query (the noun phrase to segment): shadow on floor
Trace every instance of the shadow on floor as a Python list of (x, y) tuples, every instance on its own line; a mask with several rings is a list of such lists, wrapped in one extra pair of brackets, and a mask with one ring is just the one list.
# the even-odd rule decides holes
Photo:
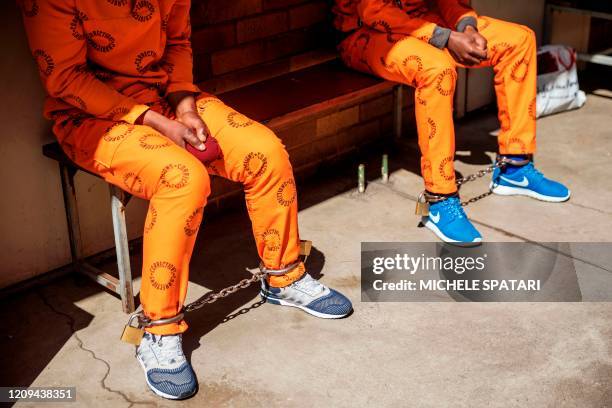
[[(2, 300), (0, 304), (0, 348), (5, 351), (0, 354), (0, 383), (4, 386), (29, 386), (75, 332), (88, 326), (94, 316), (75, 305), (78, 300), (100, 293), (100, 289), (82, 276), (72, 275), (61, 278), (46, 286), (37, 288)], [(79, 347), (83, 346), (77, 336)]]

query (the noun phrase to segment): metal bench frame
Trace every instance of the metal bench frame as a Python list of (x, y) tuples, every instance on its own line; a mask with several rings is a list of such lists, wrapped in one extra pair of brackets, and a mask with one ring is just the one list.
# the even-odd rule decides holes
[(103, 286), (120, 296), (122, 303), (122, 308), (125, 313), (131, 313), (135, 311), (132, 276), (125, 213), (125, 208), (130, 199), (131, 195), (109, 183), (114, 237), (119, 279), (99, 269), (87, 262), (83, 254), (79, 217), (76, 195), (74, 177), (80, 168), (60, 160), (59, 165), (61, 181), (68, 227), (72, 263), (75, 271), (85, 274)]

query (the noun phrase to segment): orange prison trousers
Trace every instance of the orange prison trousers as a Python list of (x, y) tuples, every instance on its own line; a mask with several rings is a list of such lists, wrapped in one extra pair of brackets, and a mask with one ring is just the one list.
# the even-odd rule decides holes
[[(271, 130), (235, 111), (213, 96), (202, 96), (197, 101), (198, 112), (219, 144), (224, 156), (206, 166), (189, 153), (150, 127), (93, 118), (56, 124), (55, 133), (61, 136), (63, 150), (80, 166), (99, 175), (109, 182), (136, 196), (150, 201), (144, 229), (142, 282), (140, 296), (145, 314), (153, 320), (175, 316), (181, 310), (187, 291), (190, 259), (210, 188), (209, 175), (216, 175), (243, 183), (247, 206), (259, 255), (267, 268), (278, 269), (297, 261), (299, 253), (296, 188), (288, 155), (282, 143)], [(285, 286), (302, 276), (305, 270), (302, 263), (286, 275), (270, 277), (272, 286)], [(146, 329), (154, 334), (172, 334), (184, 332), (187, 328), (186, 322), (182, 322)], [(172, 109), (161, 99), (150, 108), (173, 118)], [(105, 152), (114, 151), (110, 162)]]
[[(426, 189), (433, 193), (448, 194), (457, 191), (454, 168), (455, 141), (452, 111), (457, 66), (462, 66), (455, 61), (447, 49), (441, 50), (418, 38), (382, 32), (364, 26), (347, 37), (340, 45), (341, 56), (348, 66), (361, 71), (372, 73), (383, 78), (415, 87), (415, 108), (419, 145), (421, 152), (421, 169)], [(535, 152), (536, 144), (535, 104), (536, 98), (536, 42), (534, 33), (527, 27), (486, 17), (478, 17), (478, 31), (488, 40), (488, 58), (475, 68), (492, 66), (495, 74), (494, 83), (498, 106), (501, 129), (498, 138), (499, 154), (531, 154)], [(430, 12), (426, 18), (441, 26), (446, 26), (440, 17)]]

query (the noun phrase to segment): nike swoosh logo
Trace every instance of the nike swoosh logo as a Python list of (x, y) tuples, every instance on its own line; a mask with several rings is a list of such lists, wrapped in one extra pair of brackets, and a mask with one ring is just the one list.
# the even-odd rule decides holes
[(507, 178), (503, 176), (500, 176), (501, 179), (511, 184), (522, 187), (526, 187), (530, 184), (529, 183), (528, 179), (524, 176), (522, 181), (515, 181)]
[(440, 214), (439, 212), (435, 215), (434, 216), (431, 212), (429, 215), (430, 219), (436, 224), (439, 222), (440, 218)]

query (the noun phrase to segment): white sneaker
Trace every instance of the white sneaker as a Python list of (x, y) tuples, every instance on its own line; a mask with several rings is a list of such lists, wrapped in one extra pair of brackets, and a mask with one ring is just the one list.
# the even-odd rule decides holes
[(340, 293), (327, 287), (311, 277), (307, 272), (300, 279), (285, 287), (279, 288), (269, 286), (266, 279), (262, 279), (262, 287), (260, 293), (261, 297), (267, 302), (272, 304), (295, 307), (317, 317), (329, 319), (341, 318), (347, 316), (352, 310), (352, 305), (349, 299)]
[(190, 364), (186, 359), (182, 349), (182, 335), (156, 335), (146, 332), (136, 350), (136, 356), (145, 373), (146, 381), (151, 390), (156, 394), (166, 399), (184, 399), (196, 394), (198, 387), (197, 379)]

